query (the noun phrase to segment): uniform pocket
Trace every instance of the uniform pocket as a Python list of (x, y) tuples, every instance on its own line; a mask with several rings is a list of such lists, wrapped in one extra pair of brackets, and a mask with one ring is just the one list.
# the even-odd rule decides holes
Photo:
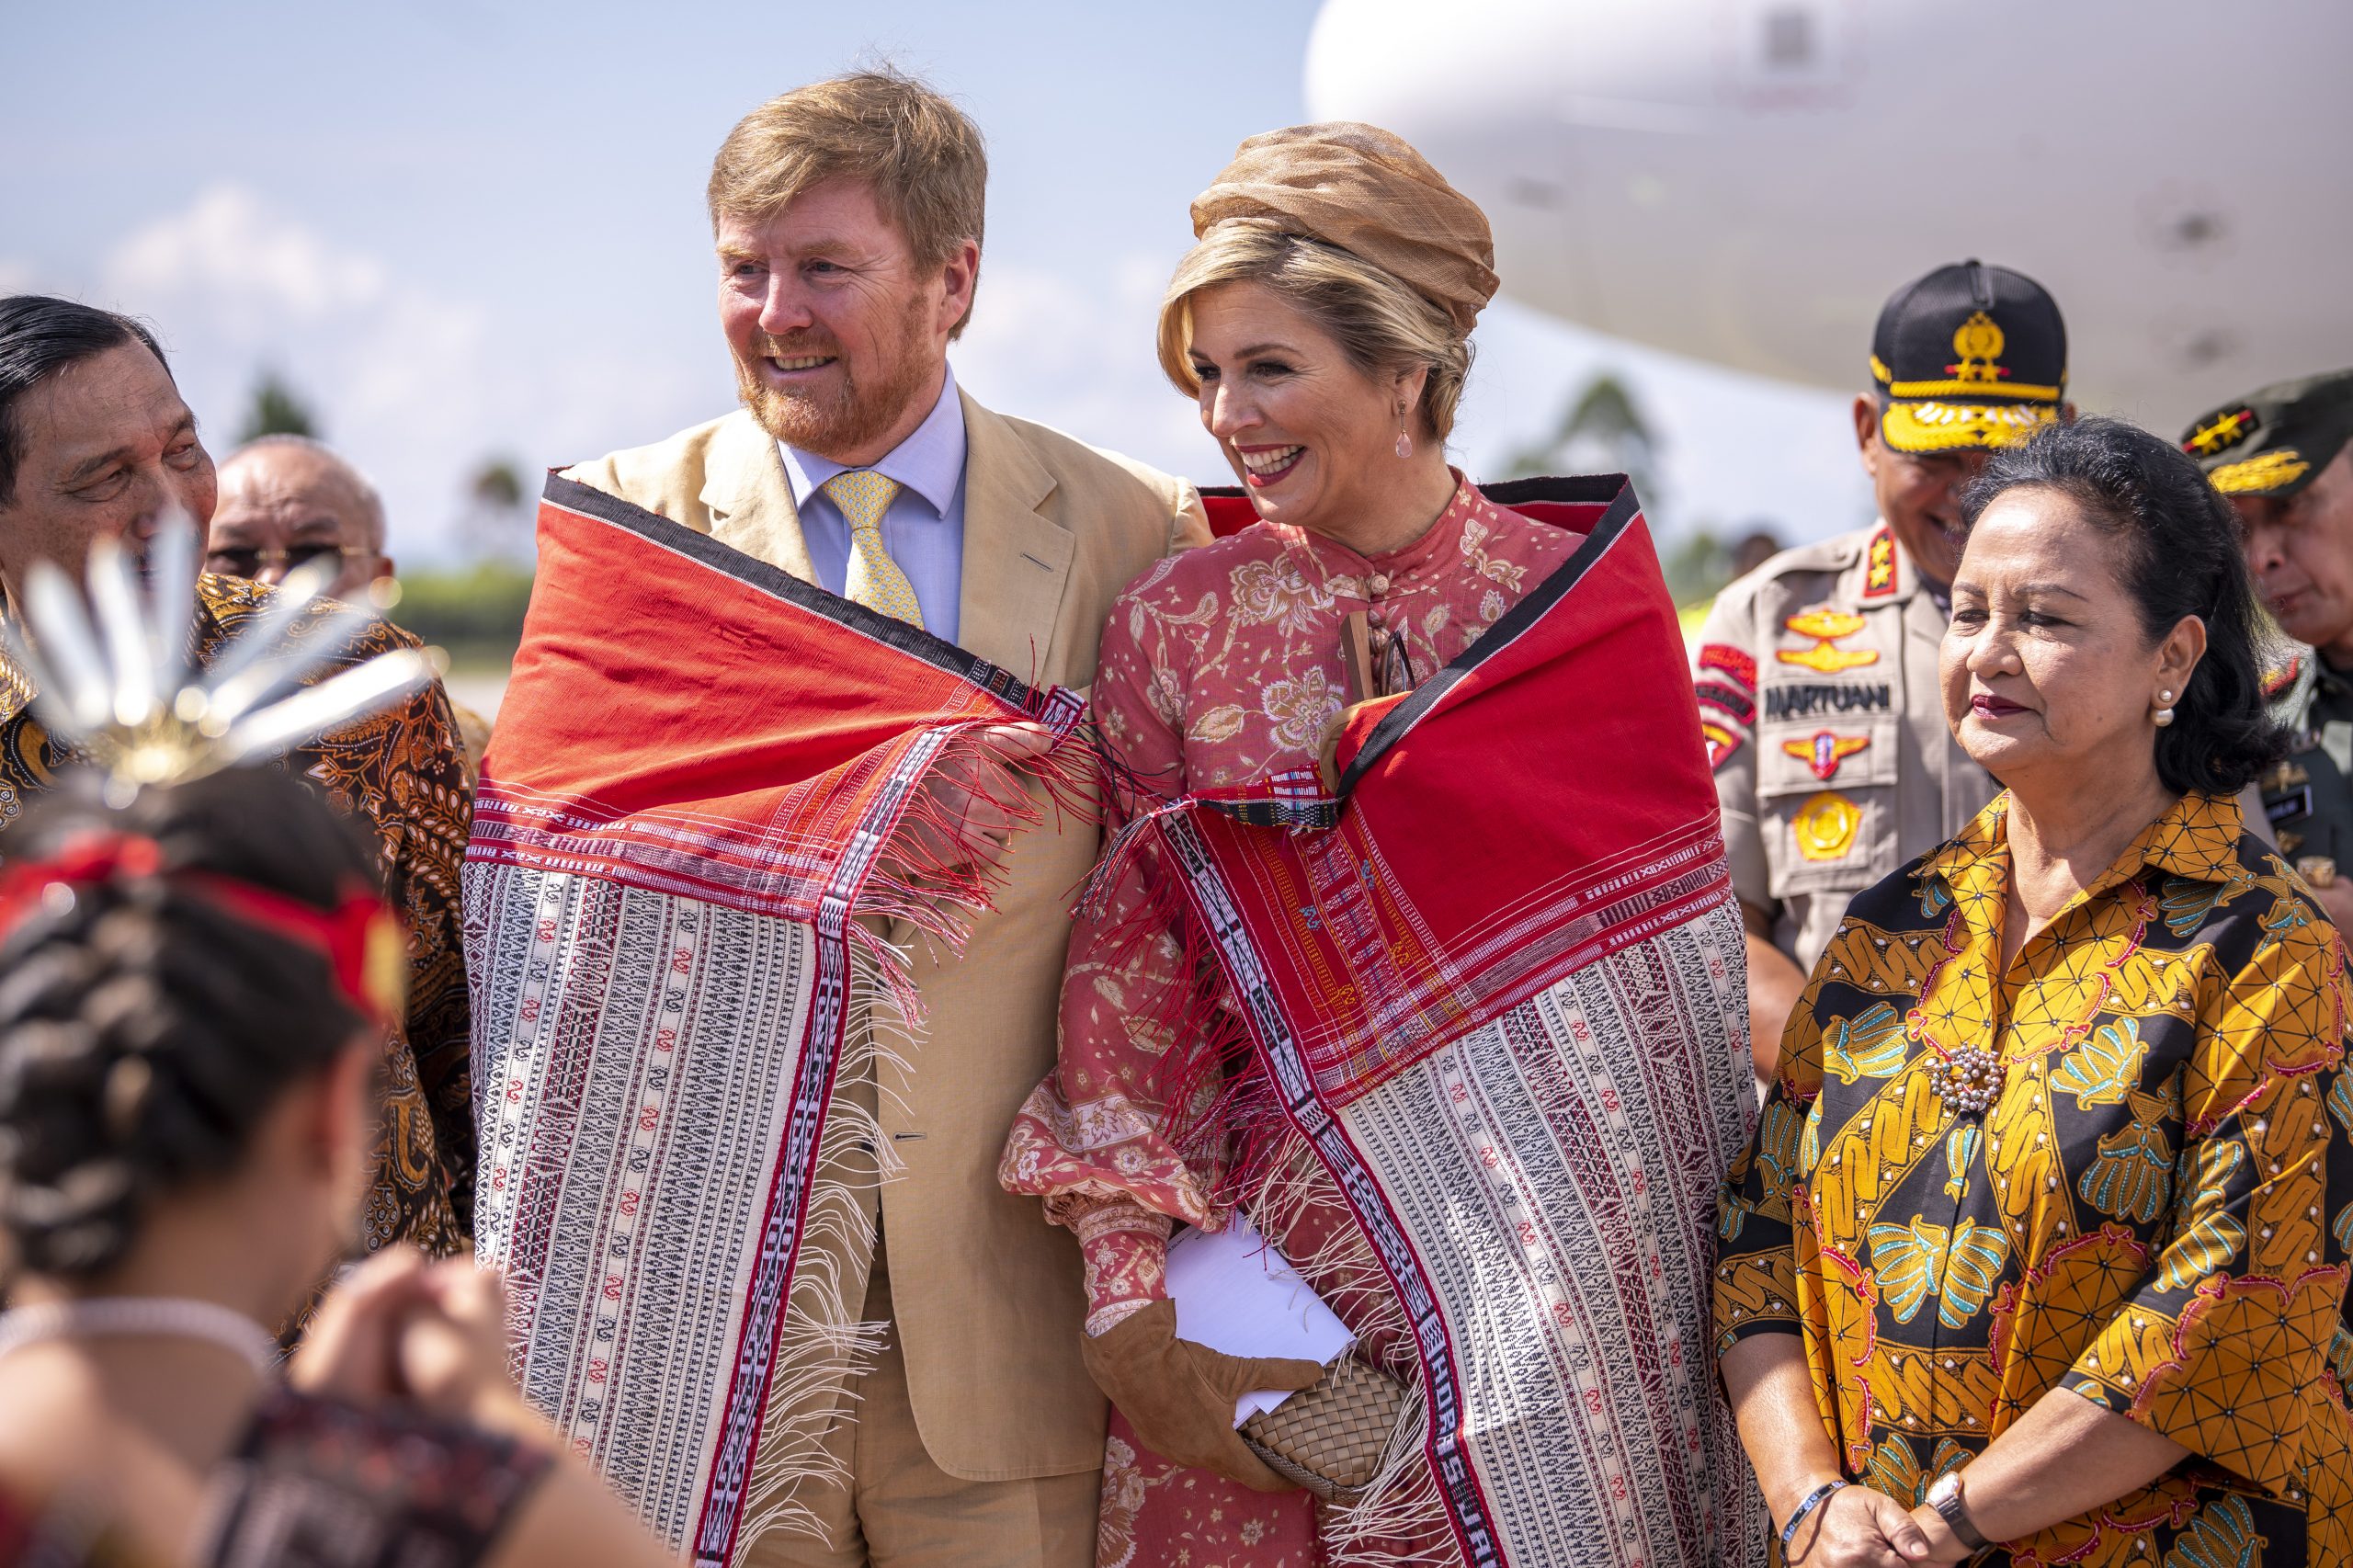
[(1893, 870), (1897, 864), (1898, 722), (1893, 714), (1831, 714), (1763, 723), (1756, 733), (1757, 801), (1773, 897), (1863, 890)]

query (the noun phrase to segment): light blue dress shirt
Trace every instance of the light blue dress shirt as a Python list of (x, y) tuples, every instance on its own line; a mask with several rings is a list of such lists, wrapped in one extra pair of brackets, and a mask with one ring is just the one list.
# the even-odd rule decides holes
[[(881, 521), (885, 547), (912, 585), (927, 631), (952, 643), (959, 635), (963, 528), (963, 475), (967, 446), (963, 417), (952, 369), (945, 372), (938, 400), (924, 422), (897, 447), (870, 468), (902, 485)], [(845, 466), (779, 442), (782, 460), (818, 584), (835, 594), (845, 593), (851, 542), (847, 519), (821, 487)]]

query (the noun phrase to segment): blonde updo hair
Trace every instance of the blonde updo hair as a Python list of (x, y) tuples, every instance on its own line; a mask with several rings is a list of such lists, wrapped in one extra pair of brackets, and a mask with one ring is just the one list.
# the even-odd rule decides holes
[(1178, 264), (1163, 300), (1158, 328), (1158, 356), (1165, 373), (1180, 391), (1198, 396), (1200, 382), (1191, 365), (1192, 297), (1206, 288), (1234, 282), (1254, 282), (1272, 290), (1335, 337), (1353, 365), (1373, 379), (1425, 368), (1428, 370), (1418, 409), (1427, 433), (1440, 443), (1449, 436), (1472, 359), (1472, 347), (1446, 312), (1403, 280), (1343, 249), (1256, 221), (1231, 221), (1213, 225)]

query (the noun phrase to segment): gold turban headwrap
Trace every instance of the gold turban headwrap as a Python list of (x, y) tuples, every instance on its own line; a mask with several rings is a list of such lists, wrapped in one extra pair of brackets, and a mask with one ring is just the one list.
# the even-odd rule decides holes
[(1234, 221), (1260, 224), (1334, 245), (1401, 279), (1437, 304), (1465, 335), (1498, 287), (1490, 227), (1481, 209), (1449, 185), (1427, 161), (1400, 137), (1367, 123), (1339, 121), (1290, 128), (1248, 138), (1213, 184), (1193, 202), (1190, 210), (1197, 239), (1215, 225)]

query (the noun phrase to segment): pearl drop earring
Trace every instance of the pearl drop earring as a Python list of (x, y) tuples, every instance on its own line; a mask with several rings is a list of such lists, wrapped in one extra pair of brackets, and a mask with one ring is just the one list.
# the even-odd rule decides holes
[(2154, 723), (2158, 727), (2167, 727), (2175, 722), (2175, 710), (2171, 705), (2174, 694), (2169, 690), (2159, 693), (2160, 705), (2153, 715)]

